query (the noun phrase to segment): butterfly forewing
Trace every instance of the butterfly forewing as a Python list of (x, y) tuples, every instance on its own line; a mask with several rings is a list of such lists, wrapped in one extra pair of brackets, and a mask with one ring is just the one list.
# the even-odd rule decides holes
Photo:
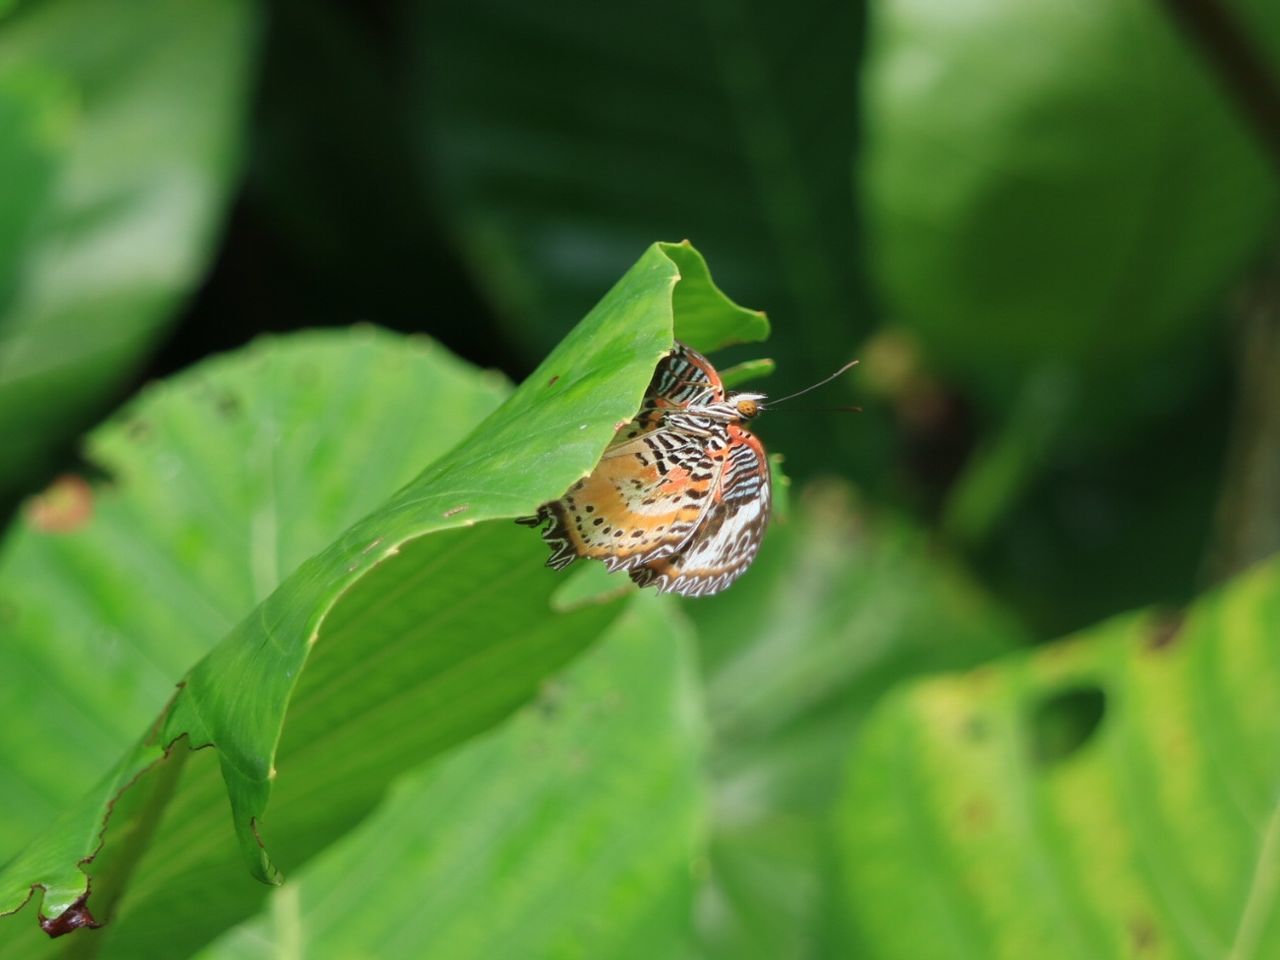
[(548, 507), (555, 520), (557, 538), (566, 541), (565, 564), (577, 555), (602, 560), (610, 570), (630, 569), (679, 549), (695, 532), (710, 500), (714, 469), (701, 444), (660, 429), (650, 431), (609, 448), (594, 471)]

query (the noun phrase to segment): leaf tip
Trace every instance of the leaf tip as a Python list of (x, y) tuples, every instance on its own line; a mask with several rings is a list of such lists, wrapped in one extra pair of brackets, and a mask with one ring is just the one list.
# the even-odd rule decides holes
[(258, 817), (250, 817), (249, 822), (249, 827), (252, 837), (257, 846), (257, 856), (253, 864), (252, 872), (255, 878), (268, 885), (279, 886), (284, 883), (284, 875), (272, 860), (267, 851), (265, 843), (259, 830)]
[(102, 925), (92, 915), (87, 904), (89, 893), (86, 891), (55, 917), (49, 918), (40, 913), (38, 917), (40, 927), (52, 940), (82, 928), (96, 929)]

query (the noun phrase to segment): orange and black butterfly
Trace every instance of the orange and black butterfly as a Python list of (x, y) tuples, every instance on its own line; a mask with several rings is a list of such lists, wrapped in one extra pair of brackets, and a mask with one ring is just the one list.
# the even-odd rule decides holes
[(543, 505), (535, 516), (522, 518), (517, 522), (544, 527), (542, 534), (552, 551), (547, 565), (559, 570), (580, 556), (601, 560), (611, 571), (626, 570), (637, 584), (689, 596), (703, 596), (723, 591), (746, 570), (756, 556), (769, 519), (771, 498), (769, 466), (761, 442), (742, 425), (763, 411), (763, 393), (726, 392), (716, 371), (705, 357), (681, 343), (657, 367), (639, 415), (619, 430), (593, 472), (556, 500)]

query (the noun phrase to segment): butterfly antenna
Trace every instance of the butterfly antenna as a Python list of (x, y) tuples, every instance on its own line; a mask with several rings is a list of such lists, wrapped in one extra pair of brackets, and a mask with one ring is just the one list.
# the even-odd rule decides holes
[(835, 407), (815, 408), (790, 408), (785, 412), (808, 413), (818, 413), (839, 412), (856, 413), (860, 414), (864, 412), (862, 406), (833, 406)]
[(768, 403), (769, 407), (774, 407), (782, 402), (790, 400), (805, 394), (837, 378), (858, 364), (860, 360), (854, 359), (846, 364), (829, 376), (797, 392), (778, 399), (771, 399)]

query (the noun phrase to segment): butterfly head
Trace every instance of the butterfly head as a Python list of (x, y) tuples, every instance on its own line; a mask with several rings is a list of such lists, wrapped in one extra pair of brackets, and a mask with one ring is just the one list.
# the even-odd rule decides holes
[(731, 395), (727, 398), (727, 402), (732, 405), (740, 419), (749, 421), (764, 411), (763, 402), (766, 396), (760, 393), (740, 392)]
[(744, 392), (730, 394), (723, 399), (703, 404), (690, 404), (684, 412), (696, 418), (699, 417), (722, 423), (734, 423), (752, 419), (763, 411), (764, 394)]

